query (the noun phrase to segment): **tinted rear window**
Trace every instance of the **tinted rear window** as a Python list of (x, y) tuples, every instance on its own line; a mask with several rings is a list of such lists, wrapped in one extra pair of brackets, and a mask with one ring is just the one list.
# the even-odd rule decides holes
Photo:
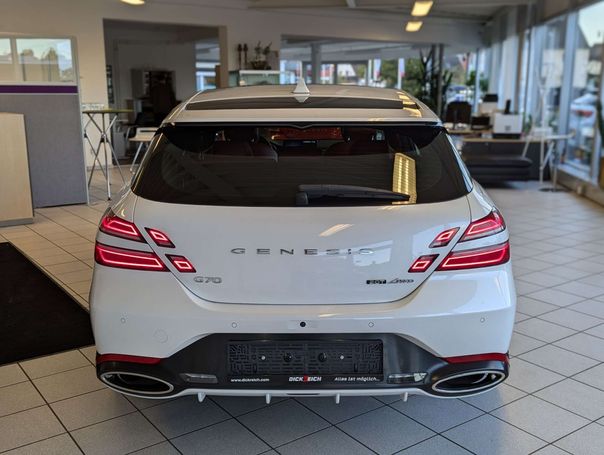
[[(470, 190), (468, 180), (459, 158), (445, 130), (437, 126), (396, 126), (371, 124), (367, 126), (335, 126), (329, 125), (311, 126), (249, 125), (228, 126), (208, 125), (169, 125), (160, 129), (149, 150), (133, 183), (133, 191), (143, 198), (162, 202), (204, 205), (250, 206), (295, 206), (300, 185), (340, 185), (368, 187), (408, 194), (410, 203), (431, 203), (455, 199), (464, 195)], [(401, 204), (401, 201), (330, 198), (327, 205), (382, 205)]]

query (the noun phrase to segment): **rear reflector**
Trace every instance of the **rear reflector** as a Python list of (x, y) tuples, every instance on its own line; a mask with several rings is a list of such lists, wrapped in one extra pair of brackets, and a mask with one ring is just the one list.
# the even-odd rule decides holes
[(442, 359), (450, 363), (465, 363), (469, 362), (490, 361), (497, 361), (508, 362), (509, 360), (507, 354), (497, 353), (487, 353), (483, 354), (469, 355), (453, 357), (449, 357)]
[(438, 254), (431, 255), (426, 255), (418, 257), (407, 272), (411, 273), (419, 273), (424, 272), (431, 266), (434, 261), (438, 256)]
[(460, 242), (468, 241), (477, 239), (496, 234), (503, 231), (505, 228), (505, 223), (502, 216), (497, 210), (493, 210), (489, 215), (471, 223), (466, 230), (460, 240)]
[(448, 245), (453, 238), (457, 233), (459, 231), (459, 227), (454, 227), (456, 228), (449, 229), (439, 234), (432, 242), (428, 247), (433, 248), (442, 247)]
[(152, 252), (137, 251), (133, 250), (114, 247), (101, 244), (97, 242), (95, 245), (95, 260), (98, 264), (111, 267), (139, 270), (156, 271), (169, 271), (156, 254)]
[(492, 266), (502, 264), (508, 262), (510, 258), (509, 242), (506, 242), (502, 244), (475, 249), (460, 251), (454, 251), (449, 254), (438, 267), (437, 270), (442, 271), (469, 269)]
[(96, 359), (96, 365), (106, 362), (124, 362), (142, 364), (157, 364), (162, 360), (159, 358), (147, 357), (139, 356), (116, 354), (103, 354), (101, 355), (97, 354)]
[(166, 255), (166, 256), (178, 271), (182, 273), (193, 273), (197, 271), (192, 264), (187, 258), (183, 256), (173, 255)]
[(140, 242), (146, 243), (137, 227), (131, 222), (122, 219), (116, 216), (110, 209), (101, 220), (99, 230), (110, 235)]
[(158, 230), (149, 228), (145, 228), (149, 235), (154, 241), (158, 246), (163, 247), (170, 248), (174, 248), (175, 246), (166, 234)]

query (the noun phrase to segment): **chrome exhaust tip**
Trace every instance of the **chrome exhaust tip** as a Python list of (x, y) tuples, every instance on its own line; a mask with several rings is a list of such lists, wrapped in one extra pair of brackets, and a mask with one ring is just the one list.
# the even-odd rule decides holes
[(432, 386), (433, 390), (441, 394), (448, 394), (452, 395), (459, 394), (466, 394), (484, 391), (494, 387), (506, 379), (506, 375), (504, 371), (496, 370), (478, 370), (450, 375), (436, 381)]
[(173, 385), (161, 379), (143, 374), (129, 372), (115, 371), (110, 371), (101, 374), (99, 378), (111, 388), (121, 392), (135, 394), (143, 396), (168, 394), (174, 390)]

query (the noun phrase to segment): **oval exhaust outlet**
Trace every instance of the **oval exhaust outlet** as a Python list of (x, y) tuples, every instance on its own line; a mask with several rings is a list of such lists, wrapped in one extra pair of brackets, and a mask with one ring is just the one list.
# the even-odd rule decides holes
[(171, 384), (163, 380), (143, 374), (117, 371), (111, 371), (100, 374), (100, 379), (105, 383), (112, 388), (123, 392), (144, 395), (162, 395), (171, 392), (174, 388)]
[(502, 382), (506, 377), (504, 372), (496, 370), (482, 370), (476, 371), (460, 373), (448, 376), (437, 381), (432, 385), (432, 389), (439, 393), (448, 394), (465, 394), (475, 392), (484, 391), (493, 387)]

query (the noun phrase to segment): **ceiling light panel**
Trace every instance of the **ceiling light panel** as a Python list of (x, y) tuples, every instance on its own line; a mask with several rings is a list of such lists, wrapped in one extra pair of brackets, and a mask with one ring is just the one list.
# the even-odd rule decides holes
[(417, 2), (416, 0), (412, 9), (411, 15), (416, 17), (420, 17), (428, 15), (428, 14), (431, 9), (433, 5), (433, 1), (429, 0), (430, 1), (422, 1), (418, 0)]
[(416, 32), (420, 30), (422, 26), (423, 22), (421, 21), (408, 21), (405, 30), (408, 32)]

